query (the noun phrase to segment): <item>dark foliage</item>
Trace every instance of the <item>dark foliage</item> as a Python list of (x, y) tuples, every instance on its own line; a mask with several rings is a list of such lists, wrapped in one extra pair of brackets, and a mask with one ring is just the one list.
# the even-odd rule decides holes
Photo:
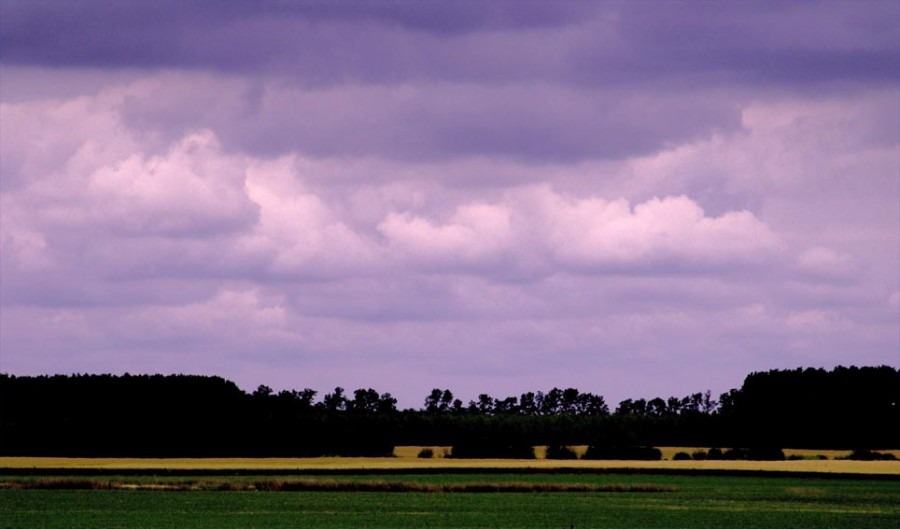
[(453, 445), (449, 457), (451, 458), (470, 459), (480, 459), (484, 458), (495, 459), (534, 459), (535, 455), (533, 447), (519, 442), (506, 442), (488, 437), (478, 439), (472, 439)]
[(865, 461), (890, 460), (895, 460), (897, 459), (895, 455), (890, 453), (884, 453), (866, 449), (856, 449), (845, 459)]
[(570, 447), (554, 444), (547, 447), (545, 458), (547, 459), (564, 460), (572, 460), (577, 459), (577, 455)]
[(715, 400), (708, 392), (681, 397), (623, 400), (611, 414), (602, 396), (567, 387), (498, 398), (485, 393), (466, 405), (448, 389), (433, 389), (420, 410), (397, 410), (394, 397), (368, 388), (348, 392), (339, 387), (318, 399), (315, 389), (276, 392), (264, 385), (249, 394), (223, 378), (180, 375), (88, 375), (21, 377), (0, 374), (0, 455), (160, 457), (275, 456), (391, 456), (394, 445), (453, 446), (453, 457), (533, 457), (530, 446), (551, 445), (550, 457), (570, 457), (563, 446), (591, 444), (593, 457), (618, 457), (637, 446), (739, 446), (747, 448), (725, 452), (718, 449), (693, 454), (693, 459), (781, 459), (783, 454), (767, 447), (860, 448), (857, 458), (873, 457), (872, 448), (900, 448), (900, 371), (884, 366), (772, 371), (748, 375), (741, 388), (728, 391)]
[(657, 448), (645, 446), (600, 446), (590, 445), (582, 457), (583, 459), (606, 460), (661, 460), (662, 456), (661, 451)]
[(777, 448), (753, 448), (747, 449), (733, 448), (728, 450), (724, 453), (722, 458), (726, 460), (744, 460), (767, 461), (785, 460), (785, 456), (782, 450)]
[(697, 457), (697, 454), (695, 454), (695, 459), (721, 460), (724, 459), (724, 454), (720, 448), (714, 447), (706, 452), (705, 457), (701, 458)]
[(820, 369), (777, 370), (750, 374), (745, 380), (740, 390), (733, 390), (720, 398), (722, 405), (719, 411), (725, 421), (723, 427), (730, 431), (728, 444), (750, 446), (786, 446), (816, 448), (889, 447), (900, 447), (900, 371), (887, 366), (877, 367), (838, 367), (831, 371)]
[(312, 402), (313, 391), (274, 393), (264, 385), (249, 395), (232, 383), (216, 377), (174, 375), (126, 376), (88, 375), (41, 377), (20, 377), (0, 376), (0, 453), (7, 455), (157, 457), (290, 456), (344, 455), (353, 456), (387, 456), (393, 453), (392, 437), (397, 412), (386, 405), (380, 410), (363, 414), (328, 409)]
[(692, 459), (691, 455), (686, 452), (681, 451), (677, 453), (673, 456), (673, 460), (690, 460)]

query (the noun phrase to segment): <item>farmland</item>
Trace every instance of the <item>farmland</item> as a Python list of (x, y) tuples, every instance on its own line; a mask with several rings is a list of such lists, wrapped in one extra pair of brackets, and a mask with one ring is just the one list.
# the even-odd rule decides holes
[[(450, 459), (439, 457), (424, 459), (416, 457), (422, 447), (401, 446), (394, 450), (395, 457), (347, 458), (343, 457), (291, 458), (77, 458), (55, 457), (0, 457), (0, 469), (52, 469), (147, 470), (210, 471), (241, 470), (251, 474), (254, 469), (269, 472), (290, 471), (295, 472), (322, 471), (448, 469), (467, 469), (494, 468), (515, 470), (532, 469), (547, 471), (563, 468), (586, 471), (628, 469), (644, 471), (660, 470), (669, 471), (719, 471), (825, 473), (854, 474), (900, 474), (900, 461), (858, 461), (842, 459), (851, 452), (835, 450), (785, 450), (785, 455), (798, 458), (785, 461), (744, 461), (704, 460), (672, 461), (672, 456), (679, 451), (692, 452), (698, 448), (686, 447), (662, 447), (663, 461), (551, 460), (539, 458), (531, 460), (499, 459)], [(449, 447), (430, 447), (439, 456)], [(885, 453), (900, 456), (900, 450), (886, 450)], [(541, 456), (546, 447), (536, 447), (536, 453)], [(576, 452), (583, 452), (586, 447), (574, 447)]]
[[(355, 527), (668, 527), (895, 527), (900, 519), (900, 481), (885, 481), (704, 476), (612, 475), (451, 475), (412, 475), (403, 477), (404, 481), (438, 483), (514, 481), (518, 483), (573, 482), (600, 485), (653, 485), (645, 491), (597, 492), (357, 492), (299, 491), (295, 492), (209, 491), (187, 492), (132, 490), (0, 490), (6, 527), (317, 527), (328, 528)], [(385, 476), (361, 475), (333, 478), (339, 480), (383, 480)]]
[[(0, 505), (4, 514), (2, 527), (355, 527), (542, 527), (896, 527), (900, 518), (900, 463), (808, 460), (771, 462), (725, 461), (660, 461), (652, 468), (641, 467), (652, 462), (547, 461), (486, 461), (422, 460), (403, 455), (393, 458), (226, 460), (64, 460), (56, 458), (2, 458), (0, 464), (8, 475), (0, 476)], [(41, 468), (60, 475), (26, 475)], [(809, 470), (826, 463), (835, 466), (819, 471)], [(769, 475), (766, 470), (787, 471)]]
[[(724, 395), (718, 408), (708, 394), (695, 393), (682, 399), (625, 400), (611, 413), (599, 395), (561, 388), (497, 400), (484, 393), (466, 407), (448, 391), (433, 390), (422, 409), (398, 410), (389, 394), (359, 389), (349, 398), (340, 387), (317, 403), (314, 390), (273, 392), (264, 385), (250, 395), (225, 379), (193, 376), (110, 376), (0, 377), (0, 401), (16, 405), (0, 407), (0, 527), (320, 527), (324, 528), (485, 527), (499, 528), (608, 527), (773, 527), (858, 528), (900, 527), (900, 467), (896, 421), (897, 372), (891, 368), (754, 374), (740, 388)], [(834, 395), (835, 383), (859, 399), (849, 409), (845, 401), (811, 407), (791, 391), (807, 386), (803, 398)], [(795, 413), (800, 408), (822, 412), (816, 417)], [(857, 382), (840, 385), (847, 376)], [(775, 394), (781, 407), (770, 405)]]

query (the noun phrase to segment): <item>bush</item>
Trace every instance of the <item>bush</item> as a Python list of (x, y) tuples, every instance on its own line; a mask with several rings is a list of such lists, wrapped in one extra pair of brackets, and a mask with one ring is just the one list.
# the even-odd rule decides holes
[(462, 442), (453, 445), (448, 456), (449, 458), (466, 459), (480, 459), (484, 458), (493, 459), (535, 459), (534, 450), (532, 446), (516, 443), (505, 443), (484, 440), (477, 442)]
[(434, 456), (434, 451), (430, 448), (424, 448), (419, 451), (419, 452), (417, 456), (419, 458), (433, 458)]
[(706, 459), (711, 460), (720, 460), (724, 459), (724, 455), (721, 449), (715, 447), (710, 449), (706, 454)]
[(577, 459), (577, 455), (570, 447), (558, 445), (548, 445), (546, 453), (546, 459), (569, 460)]
[(748, 449), (732, 448), (727, 451), (723, 454), (723, 458), (727, 460), (741, 460), (764, 461), (770, 461), (785, 460), (785, 456), (782, 450), (777, 448), (752, 448)]
[(584, 459), (607, 460), (661, 460), (662, 456), (661, 451), (653, 447), (641, 446), (624, 446), (620, 447), (614, 446), (599, 446), (593, 445), (588, 447), (587, 452), (581, 457)]
[(820, 461), (829, 459), (826, 455), (820, 454), (806, 456), (794, 454), (787, 456), (787, 460), (795, 461), (796, 460), (818, 460)]
[(690, 460), (692, 459), (691, 455), (686, 452), (680, 451), (682, 452), (678, 452), (673, 456), (673, 460)]
[(844, 459), (866, 461), (889, 460), (896, 460), (896, 456), (892, 454), (879, 452), (868, 449), (857, 449)]
[(752, 448), (745, 451), (745, 459), (757, 461), (782, 461), (786, 459), (785, 455), (782, 449), (778, 448)]
[(703, 450), (697, 450), (692, 453), (692, 459), (697, 460), (705, 460), (709, 457), (708, 456), (707, 452)]

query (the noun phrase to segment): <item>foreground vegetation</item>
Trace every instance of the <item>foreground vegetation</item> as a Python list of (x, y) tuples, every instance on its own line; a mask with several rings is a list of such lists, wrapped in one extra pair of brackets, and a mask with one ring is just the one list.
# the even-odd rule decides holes
[[(158, 527), (162, 528), (241, 527), (390, 528), (420, 527), (469, 528), (637, 527), (850, 528), (896, 527), (900, 521), (900, 480), (657, 475), (651, 474), (475, 474), (439, 473), (402, 475), (363, 473), (316, 480), (277, 479), (254, 476), (229, 477), (189, 476), (170, 478), (126, 476), (82, 479), (82, 488), (74, 490), (40, 486), (36, 479), (31, 487), (0, 489), (0, 503), (4, 516), (1, 527)], [(184, 488), (204, 484), (193, 491), (145, 490), (166, 482)], [(136, 484), (132, 491), (125, 487), (96, 490), (89, 483)], [(304, 482), (307, 489), (283, 485)], [(310, 484), (320, 487), (309, 491)]]

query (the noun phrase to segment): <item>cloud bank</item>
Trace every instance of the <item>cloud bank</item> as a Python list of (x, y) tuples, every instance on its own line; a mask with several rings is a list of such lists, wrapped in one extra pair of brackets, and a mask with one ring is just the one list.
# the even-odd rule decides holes
[(897, 5), (891, 2), (715, 5), (692, 13), (679, 4), (499, 3), (296, 4), (134, 3), (115, 10), (107, 3), (3, 2), (0, 20), (0, 370), (21, 374), (56, 372), (181, 372), (221, 374), (251, 389), (261, 383), (280, 388), (378, 387), (415, 407), (432, 387), (450, 387), (463, 398), (568, 385), (616, 399), (735, 388), (748, 371), (801, 365), (896, 364), (899, 341), (900, 110)]

